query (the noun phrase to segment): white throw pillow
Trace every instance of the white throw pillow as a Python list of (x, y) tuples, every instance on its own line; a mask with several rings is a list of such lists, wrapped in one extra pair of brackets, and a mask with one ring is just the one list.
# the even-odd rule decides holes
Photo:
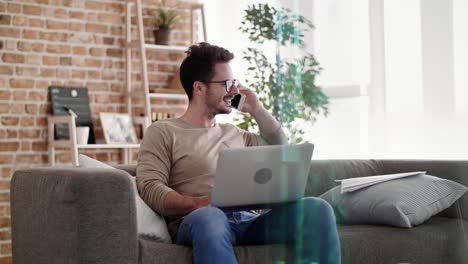
[[(137, 228), (139, 236), (162, 242), (167, 243), (172, 243), (171, 238), (168, 232), (167, 226), (164, 218), (155, 212), (143, 201), (138, 193), (134, 176), (128, 175), (132, 181), (134, 190), (136, 206), (137, 220)], [(84, 155), (80, 154), (79, 157), (79, 161), (80, 167), (87, 168), (100, 168), (117, 169), (113, 167), (102, 162), (96, 160)]]

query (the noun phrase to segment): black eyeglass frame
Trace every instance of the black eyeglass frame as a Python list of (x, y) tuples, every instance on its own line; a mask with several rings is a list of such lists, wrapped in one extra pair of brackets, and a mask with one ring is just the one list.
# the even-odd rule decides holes
[(202, 81), (200, 82), (207, 83), (224, 83), (224, 87), (226, 92), (229, 93), (231, 91), (232, 87), (239, 87), (240, 85), (240, 83), (238, 79), (227, 79), (229, 80), (217, 81)]

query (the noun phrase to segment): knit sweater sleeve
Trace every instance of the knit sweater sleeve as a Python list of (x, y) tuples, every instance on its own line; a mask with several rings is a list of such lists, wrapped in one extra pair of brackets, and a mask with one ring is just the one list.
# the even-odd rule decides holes
[(271, 145), (278, 145), (287, 144), (288, 139), (281, 127), (274, 132), (272, 133), (266, 133), (260, 130), (260, 134), (252, 133), (247, 131), (241, 130), (242, 135), (246, 146), (250, 146)]
[(171, 167), (171, 140), (167, 133), (160, 127), (152, 125), (147, 130), (140, 146), (136, 177), (137, 187), (141, 197), (152, 209), (161, 214), (164, 215), (164, 201), (166, 196), (172, 189), (168, 186)]

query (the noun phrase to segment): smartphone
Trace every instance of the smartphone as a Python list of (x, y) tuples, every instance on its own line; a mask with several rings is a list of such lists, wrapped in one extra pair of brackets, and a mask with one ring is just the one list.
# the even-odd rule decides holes
[(235, 108), (240, 111), (241, 111), (245, 100), (246, 95), (238, 93), (231, 101), (231, 106)]

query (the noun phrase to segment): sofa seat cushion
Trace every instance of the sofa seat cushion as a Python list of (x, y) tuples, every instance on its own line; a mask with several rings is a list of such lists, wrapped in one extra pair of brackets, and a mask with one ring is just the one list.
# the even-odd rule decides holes
[[(139, 239), (140, 254), (139, 258), (140, 260), (140, 264), (165, 263), (178, 264), (192, 264), (192, 251), (191, 247), (181, 246), (173, 244), (166, 244), (142, 238)], [(276, 244), (270, 245), (248, 246), (236, 246), (234, 250), (239, 264), (277, 263), (292, 263), (292, 260), (287, 258), (290, 253), (287, 246)], [(285, 260), (285, 262), (281, 262), (280, 260)]]
[(343, 225), (338, 227), (342, 251), (342, 263), (422, 263), (426, 264), (453, 263), (468, 263), (467, 249), (468, 243), (468, 234), (462, 232), (468, 230), (468, 222), (459, 219), (440, 217), (433, 217), (422, 225), (409, 229), (385, 226), (369, 225)]

